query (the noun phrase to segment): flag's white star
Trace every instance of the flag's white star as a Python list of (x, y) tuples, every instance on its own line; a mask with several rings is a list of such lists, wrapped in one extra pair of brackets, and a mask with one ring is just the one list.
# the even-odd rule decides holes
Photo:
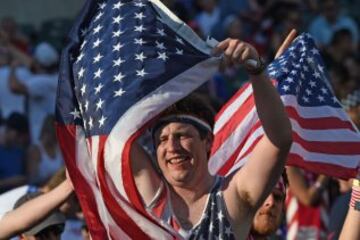
[(99, 98), (98, 102), (96, 104), (96, 110), (102, 109), (103, 105), (105, 101), (100, 98)]
[(225, 229), (225, 233), (229, 238), (232, 233), (230, 226), (228, 227), (226, 227)]
[(310, 71), (309, 70), (307, 66), (303, 66), (303, 70), (306, 72)]
[(166, 35), (164, 29), (159, 29), (158, 27), (157, 32), (160, 36), (165, 36)]
[(135, 45), (136, 44), (142, 45), (146, 43), (142, 38), (135, 38), (134, 41)]
[(291, 83), (295, 82), (293, 81), (295, 80), (291, 77), (287, 77), (285, 81)]
[(140, 26), (135, 26), (135, 27), (134, 31), (141, 32), (147, 29), (143, 27), (145, 26), (141, 25), (138, 25)]
[(80, 118), (80, 113), (76, 108), (71, 112), (69, 113), (73, 116), (74, 120), (78, 118)]
[(321, 76), (319, 72), (315, 71), (313, 74), (314, 77), (316, 78), (320, 78)]
[(120, 9), (122, 5), (123, 6), (124, 5), (120, 0), (118, 3), (114, 4), (112, 9)]
[(305, 91), (307, 95), (310, 95), (308, 96), (312, 95), (312, 91), (310, 89), (306, 89)]
[(115, 93), (114, 96), (114, 97), (118, 97), (122, 96), (125, 92), (121, 87), (119, 90), (113, 92)]
[(99, 83), (95, 89), (95, 94), (98, 94), (104, 86), (102, 83)]
[(81, 94), (81, 96), (85, 96), (84, 95), (86, 92), (86, 84), (83, 84), (80, 90)]
[(76, 63), (80, 62), (83, 58), (84, 56), (84, 54), (85, 53), (81, 52), (76, 61)]
[(287, 91), (289, 91), (290, 87), (287, 85), (283, 85), (282, 89), (286, 92)]
[(219, 215), (217, 216), (220, 222), (223, 220), (224, 216), (222, 212), (221, 211), (217, 214)]
[(337, 103), (338, 101), (336, 97), (334, 96), (333, 95), (332, 99), (334, 103)]
[(87, 28), (83, 28), (85, 29), (81, 29), (81, 33), (80, 33), (82, 37), (83, 37), (87, 34), (88, 30)]
[(100, 25), (98, 25), (93, 29), (93, 33), (95, 34), (100, 32), (100, 31), (103, 27), (103, 26), (99, 24)]
[(124, 75), (120, 72), (119, 74), (118, 72), (118, 74), (114, 76), (114, 80), (112, 81), (117, 82), (122, 82), (122, 79), (126, 76)]
[(301, 79), (305, 79), (305, 76), (302, 72), (300, 73)]
[(142, 70), (136, 70), (136, 75), (142, 77), (143, 77), (147, 74), (149, 73), (146, 73), (144, 69), (140, 69)]
[(119, 15), (117, 17), (113, 17), (113, 22), (111, 23), (116, 24), (120, 24), (120, 21), (124, 19)]
[(113, 31), (112, 34), (113, 34), (112, 37), (118, 37), (123, 33), (125, 33), (123, 31), (119, 30), (115, 31)]
[(142, 7), (146, 6), (144, 3), (140, 2), (135, 2), (134, 5), (138, 7)]
[(98, 123), (99, 121), (99, 128), (101, 128), (104, 124), (104, 123), (107, 118), (103, 116), (99, 119)]
[(96, 16), (94, 20), (94, 22), (98, 21), (101, 17), (101, 15), (102, 17), (104, 13), (100, 11)]
[(312, 81), (310, 81), (309, 84), (311, 87), (311, 88), (316, 87), (316, 82)]
[(78, 78), (82, 78), (84, 76), (85, 70), (82, 66), (80, 70), (78, 73)]
[(289, 69), (285, 67), (283, 67), (282, 70), (284, 73), (289, 73)]
[(120, 50), (124, 45), (123, 46), (120, 42), (115, 45), (113, 45), (113, 51), (112, 49), (113, 52), (117, 51), (121, 51)]
[(106, 7), (106, 3), (104, 1), (103, 3), (99, 3), (98, 5), (101, 10), (102, 10)]
[(212, 232), (214, 230), (214, 226), (212, 221), (211, 220), (209, 227), (209, 232)]
[(114, 65), (113, 63), (113, 67), (119, 66), (123, 63), (125, 62), (120, 56), (118, 59), (114, 60), (113, 61)]
[(312, 48), (311, 51), (311, 53), (315, 55), (319, 54), (319, 52), (316, 48)]
[(306, 59), (309, 64), (313, 64), (314, 63), (314, 59), (311, 57), (309, 57)]
[(104, 41), (99, 39), (101, 38), (97, 38), (95, 42), (93, 44), (93, 48), (96, 48), (100, 46), (100, 44)]
[(100, 61), (103, 57), (103, 54), (102, 56), (99, 52), (93, 59), (93, 63), (96, 63)]
[(176, 48), (176, 54), (181, 55), (183, 55), (183, 49), (180, 49)]
[(178, 37), (176, 37), (176, 41), (179, 42), (179, 43), (184, 45), (184, 43), (182, 39)]
[(87, 99), (84, 106), (86, 112), (87, 110), (88, 112), (89, 106), (89, 102)]
[(135, 60), (138, 60), (142, 62), (145, 61), (143, 60), (147, 58), (146, 57), (142, 51), (140, 54), (135, 54)]
[(324, 67), (320, 65), (318, 65), (318, 68), (321, 73), (324, 73)]
[(90, 129), (94, 128), (93, 127), (93, 121), (92, 117), (90, 117), (88, 122), (89, 128)]
[(323, 96), (320, 95), (316, 98), (318, 98), (320, 102), (324, 102), (325, 100)]
[(167, 57), (166, 52), (161, 52), (163, 53), (159, 52), (158, 53), (158, 57), (156, 58), (161, 59), (164, 61), (165, 61), (168, 59), (168, 55)]
[(325, 88), (323, 87), (319, 90), (321, 90), (323, 94), (328, 94), (328, 90)]
[(84, 40), (81, 45), (80, 48), (80, 50), (82, 50), (86, 44), (87, 42), (88, 41)]
[(309, 98), (304, 96), (302, 98), (304, 102), (308, 103), (309, 102)]
[(160, 49), (161, 50), (165, 50), (166, 48), (164, 45), (164, 43), (156, 41), (156, 47)]
[(101, 68), (97, 68), (99, 69), (94, 73), (94, 79), (99, 78), (101, 78), (101, 73), (102, 75), (103, 71)]
[(145, 14), (144, 16), (143, 12), (139, 12), (141, 13), (135, 13), (135, 17), (133, 18), (138, 19), (142, 20), (142, 18), (145, 18)]
[(297, 73), (297, 71), (295, 70), (293, 70), (289, 73), (292, 75), (296, 75)]

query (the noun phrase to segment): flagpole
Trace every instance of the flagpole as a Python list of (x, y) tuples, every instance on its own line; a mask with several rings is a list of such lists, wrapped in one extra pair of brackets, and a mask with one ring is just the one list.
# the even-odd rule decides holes
[(279, 57), (288, 47), (292, 42), (296, 36), (297, 35), (297, 31), (294, 29), (292, 29), (277, 51), (275, 57), (275, 59)]

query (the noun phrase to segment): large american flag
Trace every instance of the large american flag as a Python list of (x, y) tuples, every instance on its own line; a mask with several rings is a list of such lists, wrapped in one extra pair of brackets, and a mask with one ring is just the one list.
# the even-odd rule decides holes
[[(293, 134), (293, 142), (288, 159), (287, 164), (303, 168), (310, 171), (345, 179), (355, 177), (360, 166), (360, 135), (355, 127), (332, 92), (322, 59), (310, 35), (302, 34), (295, 39), (288, 49), (268, 66), (268, 73), (278, 90), (292, 124)], [(210, 172), (214, 174), (227, 175), (245, 164), (250, 155), (252, 150), (264, 133), (255, 108), (251, 85), (246, 85), (239, 90), (217, 114), (214, 132), (215, 136), (209, 167)]]
[(176, 232), (168, 226), (153, 218), (145, 209), (135, 185), (130, 166), (129, 152), (131, 144), (147, 127), (154, 118), (168, 106), (192, 92), (212, 76), (218, 68), (219, 58), (211, 57), (212, 41), (204, 42), (157, 0), (110, 0), (103, 2), (90, 0), (85, 5), (70, 35), (70, 40), (62, 55), (61, 69), (56, 109), (58, 139), (73, 183), (93, 239), (169, 239), (180, 238)]

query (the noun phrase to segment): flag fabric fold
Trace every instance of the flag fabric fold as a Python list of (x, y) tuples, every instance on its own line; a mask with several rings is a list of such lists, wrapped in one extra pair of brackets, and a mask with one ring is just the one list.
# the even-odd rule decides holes
[(219, 58), (211, 56), (211, 44), (203, 41), (185, 24), (175, 16), (158, 0), (110, 0), (102, 2), (90, 0), (85, 5), (71, 32), (69, 42), (62, 55), (56, 110), (58, 138), (70, 176), (72, 180), (93, 239), (172, 239), (181, 238), (175, 231), (148, 213), (136, 188), (130, 166), (130, 147), (134, 140), (145, 130), (152, 120), (168, 106), (189, 94), (209, 79), (218, 69)]
[[(360, 166), (360, 135), (355, 127), (332, 92), (324, 65), (319, 52), (310, 35), (304, 33), (297, 37), (286, 51), (268, 66), (268, 73), (280, 94), (292, 125), (293, 135), (293, 142), (287, 162), (288, 165), (296, 166), (310, 171), (335, 177), (347, 179), (356, 176)], [(258, 118), (252, 93), (252, 88), (249, 84), (242, 87), (224, 106), (217, 115), (214, 132), (215, 137), (209, 164), (209, 171), (213, 174), (227, 175), (244, 165), (251, 154), (251, 151), (264, 134), (261, 124)]]

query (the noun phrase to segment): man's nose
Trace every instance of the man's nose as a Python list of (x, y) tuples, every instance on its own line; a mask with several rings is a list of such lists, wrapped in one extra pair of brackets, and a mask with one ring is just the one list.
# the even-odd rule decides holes
[(175, 151), (180, 149), (181, 147), (179, 139), (175, 137), (169, 137), (167, 144), (167, 147), (168, 151)]
[(270, 207), (274, 206), (275, 202), (275, 199), (273, 194), (271, 193), (267, 198), (265, 202), (265, 206)]

